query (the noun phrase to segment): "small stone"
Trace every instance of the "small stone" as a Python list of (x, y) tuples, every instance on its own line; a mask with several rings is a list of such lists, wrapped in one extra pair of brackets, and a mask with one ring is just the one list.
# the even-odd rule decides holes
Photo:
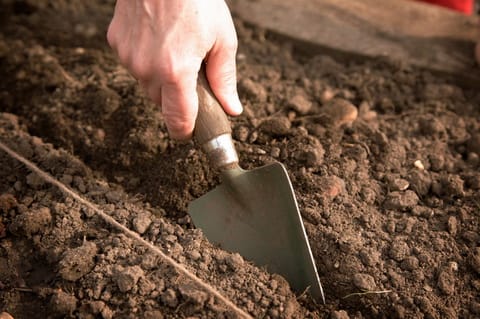
[(352, 124), (356, 120), (358, 116), (358, 110), (352, 103), (347, 100), (339, 98), (334, 98), (326, 103), (320, 110), (320, 114), (324, 116), (324, 119), (322, 120), (322, 124), (336, 127), (340, 127), (345, 125), (348, 126)]
[(201, 253), (197, 250), (193, 250), (188, 253), (188, 254), (190, 258), (191, 259), (195, 261), (200, 259), (201, 257)]
[(400, 178), (396, 178), (392, 180), (389, 185), (391, 190), (394, 191), (403, 191), (407, 189), (408, 189), (409, 185), (410, 185), (408, 181), (404, 179)]
[(269, 135), (276, 136), (280, 136), (287, 135), (289, 132), (291, 127), (291, 123), (289, 119), (287, 117), (283, 116), (277, 116), (269, 118), (268, 118), (261, 123), (259, 127), (259, 130), (264, 133)]
[(395, 191), (388, 194), (386, 199), (384, 203), (384, 208), (390, 210), (405, 210), (413, 207), (417, 205), (419, 199), (416, 193), (410, 190), (406, 190), (405, 192)]
[(270, 151), (270, 156), (275, 157), (273, 158), (278, 158), (280, 156), (281, 150), (280, 148), (276, 147), (272, 147)]
[(152, 221), (150, 217), (150, 214), (144, 213), (139, 213), (133, 220), (133, 226), (134, 230), (140, 234), (144, 234), (152, 223)]
[(414, 162), (414, 166), (418, 169), (420, 170), (424, 170), (425, 168), (425, 167), (422, 161), (421, 160), (417, 160)]
[(137, 266), (133, 266), (119, 269), (116, 275), (116, 281), (120, 291), (125, 292), (130, 291), (137, 284), (138, 280), (144, 276), (144, 272), (141, 267)]
[(303, 94), (298, 94), (288, 101), (288, 106), (297, 112), (302, 115), (307, 113), (311, 110), (312, 104), (312, 102), (306, 98)]
[(335, 97), (336, 93), (331, 87), (327, 87), (321, 92), (320, 96), (320, 100), (322, 104), (324, 104), (331, 100)]
[(374, 278), (371, 275), (362, 273), (358, 273), (353, 276), (353, 283), (355, 287), (363, 291), (374, 291), (376, 286)]
[(458, 222), (455, 216), (450, 216), (448, 219), (447, 223), (448, 231), (452, 236), (455, 236), (457, 234), (458, 226)]

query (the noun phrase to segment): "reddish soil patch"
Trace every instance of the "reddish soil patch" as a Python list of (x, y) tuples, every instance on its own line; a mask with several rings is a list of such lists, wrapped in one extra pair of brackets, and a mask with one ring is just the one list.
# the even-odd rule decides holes
[[(186, 211), (187, 204), (216, 185), (219, 178), (193, 144), (177, 144), (169, 139), (157, 107), (144, 98), (134, 79), (118, 64), (103, 39), (113, 6), (112, 1), (8, 1), (1, 12), (0, 65), (3, 75), (0, 85), (0, 139), (100, 207), (106, 212), (164, 250), (251, 315), (262, 318), (475, 318), (480, 316), (480, 93), (463, 88), (450, 81), (397, 61), (338, 62), (327, 56), (300, 55), (289, 42), (272, 39), (269, 33), (236, 21), (241, 42), (238, 55), (239, 89), (246, 112), (231, 122), (242, 166), (249, 169), (277, 160), (286, 165), (294, 186), (327, 299), (326, 305), (318, 305), (306, 296), (295, 296), (283, 278), (252, 266), (239, 256), (212, 247), (194, 227)], [(107, 224), (95, 214), (63, 194), (4, 153), (0, 151), (0, 309), (18, 318), (76, 317), (81, 318), (206, 318), (235, 317), (230, 310), (142, 247)]]

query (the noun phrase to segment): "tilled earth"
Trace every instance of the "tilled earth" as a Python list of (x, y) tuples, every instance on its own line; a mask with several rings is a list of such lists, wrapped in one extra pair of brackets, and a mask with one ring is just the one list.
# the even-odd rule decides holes
[[(292, 43), (272, 37), (269, 33), (236, 20), (240, 44), (238, 56), (238, 87), (246, 112), (231, 122), (242, 167), (249, 169), (277, 160), (285, 164), (291, 177), (327, 299), (325, 305), (318, 304), (305, 294), (295, 295), (282, 277), (257, 268), (240, 256), (214, 248), (192, 224), (186, 212), (188, 203), (216, 186), (220, 180), (193, 143), (179, 144), (169, 139), (159, 109), (145, 98), (134, 79), (119, 65), (105, 42), (105, 31), (113, 10), (113, 1), (9, 0), (2, 7), (0, 42), (0, 140), (156, 246), (255, 318), (476, 318), (480, 317), (480, 92), (461, 87), (452, 81), (397, 61), (339, 62), (328, 56), (300, 54)], [(0, 309), (17, 318), (230, 318), (238, 315), (165, 261), (44, 180), (0, 150)]]

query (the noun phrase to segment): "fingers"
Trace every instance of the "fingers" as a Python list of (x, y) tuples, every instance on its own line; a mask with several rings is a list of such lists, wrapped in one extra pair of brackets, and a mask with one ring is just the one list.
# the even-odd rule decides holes
[(170, 135), (173, 139), (182, 140), (186, 140), (191, 139), (198, 110), (198, 98), (196, 90), (197, 78), (197, 72), (191, 74), (185, 75), (177, 80), (172, 82), (168, 82), (162, 85), (161, 92), (161, 104), (165, 122)]
[(235, 37), (214, 47), (209, 53), (206, 65), (206, 75), (213, 92), (227, 113), (234, 116), (242, 113), (243, 109), (237, 92), (236, 69), (235, 57), (237, 46), (236, 37)]

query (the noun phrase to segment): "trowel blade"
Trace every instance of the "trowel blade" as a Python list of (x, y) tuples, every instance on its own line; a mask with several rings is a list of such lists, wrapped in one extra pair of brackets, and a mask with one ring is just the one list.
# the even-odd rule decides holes
[(291, 183), (285, 168), (281, 163), (275, 163), (252, 170), (240, 172), (234, 176), (224, 180), (222, 184), (206, 194), (190, 203), (189, 212), (196, 227), (201, 229), (209, 241), (228, 251), (240, 253), (243, 257), (261, 267), (266, 266), (268, 271), (284, 276), (296, 292), (301, 293), (308, 289), (313, 298), (324, 303), (324, 295), (308, 240)]

